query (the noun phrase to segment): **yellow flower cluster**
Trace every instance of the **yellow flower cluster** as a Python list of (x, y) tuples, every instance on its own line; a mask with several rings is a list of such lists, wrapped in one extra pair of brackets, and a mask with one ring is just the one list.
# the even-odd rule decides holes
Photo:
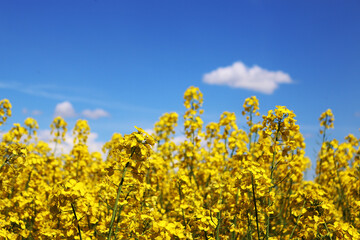
[(3, 124), (7, 119), (9, 117), (12, 115), (11, 108), (12, 108), (11, 104), (8, 99), (4, 99), (0, 101), (0, 126), (3, 125)]
[[(38, 124), (33, 118), (26, 119), (24, 125), (16, 124), (7, 132), (3, 134), (0, 146), (1, 163), (0, 174), (0, 239), (157, 239), (230, 239), (360, 239), (360, 140), (353, 135), (347, 136), (344, 142), (325, 139), (326, 130), (333, 127), (334, 118), (330, 109), (321, 115), (320, 123), (323, 140), (318, 156), (315, 181), (304, 181), (303, 172), (309, 167), (310, 161), (305, 155), (305, 144), (293, 111), (278, 105), (259, 120), (259, 102), (254, 96), (245, 100), (242, 114), (246, 115), (247, 129), (238, 128), (236, 113), (224, 112), (217, 122), (211, 122), (205, 126), (201, 118), (203, 95), (197, 87), (191, 87), (185, 91), (184, 140), (175, 142), (175, 129), (178, 123), (178, 113), (165, 113), (155, 125), (153, 135), (137, 127), (135, 132), (125, 135), (114, 133), (110, 141), (103, 146), (103, 154), (89, 151), (87, 144), (90, 128), (86, 120), (78, 120), (73, 128), (74, 144), (69, 153), (56, 153), (56, 146), (65, 141), (67, 123), (59, 116), (50, 124), (52, 137), (50, 144), (36, 139)], [(11, 114), (11, 103), (3, 99), (0, 103), (0, 127)]]
[(54, 119), (50, 126), (51, 130), (51, 134), (54, 135), (54, 139), (53, 140), (56, 144), (60, 144), (62, 139), (62, 141), (65, 141), (65, 137), (67, 130), (67, 124), (62, 117), (59, 116)]

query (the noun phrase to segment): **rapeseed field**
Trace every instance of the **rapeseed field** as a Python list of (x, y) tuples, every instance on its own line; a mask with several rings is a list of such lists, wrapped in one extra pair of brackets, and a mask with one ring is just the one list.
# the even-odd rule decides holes
[[(179, 118), (176, 112), (164, 114), (154, 126), (154, 133), (150, 134), (136, 126), (133, 133), (126, 135), (115, 133), (103, 147), (103, 155), (98, 152), (89, 152), (87, 144), (90, 128), (86, 120), (78, 120), (73, 130), (74, 144), (70, 152), (59, 154), (55, 148), (50, 148), (50, 142), (38, 141), (37, 136), (38, 125), (35, 119), (28, 118), (21, 124), (14, 124), (10, 130), (2, 135), (0, 146), (1, 163), (0, 174), (0, 239), (9, 239), (210, 239), (360, 239), (360, 139), (351, 134), (341, 141), (328, 138), (328, 133), (334, 126), (334, 117), (330, 109), (324, 112), (319, 119), (322, 142), (318, 155), (315, 181), (304, 181), (304, 172), (310, 165), (310, 159), (305, 156), (305, 144), (294, 112), (284, 106), (277, 106), (262, 117), (262, 121), (254, 123), (255, 116), (259, 116), (259, 103), (256, 97), (247, 98), (243, 105), (242, 117), (230, 112), (224, 112), (218, 121), (204, 126), (202, 115), (203, 95), (197, 87), (189, 87), (184, 94), (183, 132), (186, 140), (175, 143), (174, 137)], [(56, 117), (51, 124), (52, 142), (59, 146), (64, 140), (69, 125), (60, 117)], [(0, 102), (0, 128), (11, 115), (11, 103), (6, 98)], [(241, 130), (235, 121), (240, 117), (246, 118), (247, 127)]]

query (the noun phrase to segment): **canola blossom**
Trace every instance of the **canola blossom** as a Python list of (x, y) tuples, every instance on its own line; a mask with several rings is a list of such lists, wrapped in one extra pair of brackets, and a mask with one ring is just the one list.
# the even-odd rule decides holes
[[(103, 145), (103, 154), (89, 151), (87, 144), (90, 128), (86, 120), (78, 120), (72, 131), (74, 138), (73, 146), (70, 152), (60, 153), (56, 147), (64, 141), (69, 125), (59, 116), (50, 124), (52, 137), (50, 142), (38, 141), (37, 136), (38, 125), (35, 119), (27, 118), (23, 124), (15, 123), (8, 132), (3, 133), (0, 145), (0, 239), (170, 239), (360, 239), (360, 139), (351, 134), (341, 142), (335, 139), (329, 139), (327, 134), (334, 125), (334, 117), (330, 109), (320, 115), (320, 132), (322, 140), (318, 155), (315, 181), (304, 181), (304, 172), (310, 165), (310, 159), (305, 156), (305, 144), (294, 112), (283, 106), (276, 106), (260, 119), (259, 103), (256, 97), (247, 98), (244, 103), (242, 114), (246, 119), (246, 128), (242, 129), (236, 124), (237, 116), (231, 112), (224, 112), (217, 121), (205, 125), (201, 118), (203, 99), (201, 91), (195, 87), (189, 87), (184, 94), (185, 107), (183, 132), (186, 138), (180, 142), (174, 142), (179, 115), (175, 113), (165, 113), (154, 126), (154, 134), (149, 134), (137, 126), (133, 133), (125, 135), (114, 133), (110, 141)], [(0, 101), (0, 128), (11, 116), (11, 103), (7, 99)]]

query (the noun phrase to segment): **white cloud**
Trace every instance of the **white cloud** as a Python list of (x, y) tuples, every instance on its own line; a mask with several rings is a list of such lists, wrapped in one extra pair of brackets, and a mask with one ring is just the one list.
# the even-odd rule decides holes
[[(69, 154), (73, 147), (74, 136), (71, 134), (67, 133), (65, 137), (65, 142), (61, 142), (63, 143), (57, 145), (56, 148), (56, 153), (57, 155), (62, 153), (65, 154)], [(102, 147), (105, 143), (97, 140), (98, 136), (98, 134), (93, 132), (91, 132), (88, 137), (87, 144), (89, 151), (90, 152), (94, 152), (96, 151), (102, 153)], [(50, 141), (54, 138), (53, 137), (50, 133), (50, 130), (40, 130), (38, 133), (38, 139), (48, 143), (50, 148), (55, 149), (55, 143)]]
[[(78, 116), (81, 115), (77, 113), (74, 108), (72, 104), (68, 101), (64, 101), (56, 105), (55, 110), (55, 117), (60, 116), (65, 118), (69, 118)], [(87, 109), (82, 111), (81, 116), (92, 119), (96, 119), (104, 117), (109, 117), (110, 115), (108, 112), (102, 109), (98, 108), (93, 110)], [(32, 114), (35, 115), (40, 114), (36, 111), (33, 111)]]
[(82, 114), (84, 116), (91, 119), (97, 119), (103, 117), (109, 117), (110, 115), (109, 113), (102, 109), (98, 109), (92, 110), (87, 109), (83, 111)]
[(176, 135), (172, 141), (177, 145), (179, 145), (187, 139), (185, 135), (178, 135), (177, 137)]
[(65, 118), (68, 117), (75, 117), (76, 115), (76, 113), (71, 103), (67, 101), (60, 103), (56, 105), (55, 112), (55, 117), (60, 116)]
[(270, 71), (262, 68), (256, 65), (250, 68), (240, 61), (235, 63), (231, 66), (221, 67), (203, 76), (203, 82), (210, 84), (221, 85), (227, 85), (231, 87), (238, 88), (242, 88), (256, 91), (261, 92), (267, 94), (272, 94), (276, 88), (277, 89), (279, 84), (286, 83), (291, 83), (293, 82), (289, 75), (281, 71)]
[(154, 129), (149, 129), (151, 128), (147, 129), (143, 129), (144, 131), (150, 135), (155, 133)]

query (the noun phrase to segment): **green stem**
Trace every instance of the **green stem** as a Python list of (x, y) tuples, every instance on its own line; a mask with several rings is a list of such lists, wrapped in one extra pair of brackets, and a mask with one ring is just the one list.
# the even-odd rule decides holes
[[(185, 213), (183, 207), (182, 210), (182, 214), (184, 227), (186, 230), (186, 226)], [(180, 197), (180, 201), (181, 200), (183, 199), (181, 191), (181, 183), (178, 184), (178, 189)]]
[(258, 239), (260, 239), (259, 223), (258, 218), (258, 212), (256, 203), (255, 188), (255, 187), (253, 175), (251, 172), (252, 182), (252, 184), (253, 198), (255, 210), (255, 214), (256, 220), (257, 229)]
[(80, 240), (82, 240), (81, 232), (80, 225), (79, 225), (76, 213), (75, 208), (72, 202), (71, 204), (72, 210), (75, 217), (75, 219), (76, 221), (79, 234)]
[(251, 220), (249, 216), (249, 213), (247, 213), (248, 223), (247, 236), (248, 240), (250, 238), (252, 240), (252, 233), (251, 224)]
[(326, 222), (324, 222), (325, 227), (329, 235), (330, 239), (331, 240), (332, 240), (332, 238), (330, 234), (330, 232), (327, 226)]
[(217, 223), (216, 231), (216, 235), (215, 239), (218, 240), (219, 240), (219, 234), (221, 222), (221, 211), (217, 213), (218, 225)]
[[(130, 164), (130, 162), (127, 162), (123, 170), (122, 178), (118, 188), (117, 195), (115, 202), (115, 205), (113, 211), (111, 220), (110, 225), (108, 236), (108, 238), (106, 239), (110, 240), (111, 238), (113, 226), (115, 218), (117, 214), (117, 208), (119, 199), (125, 176), (127, 168)], [(133, 153), (132, 153), (130, 158), (132, 157)]]
[[(240, 190), (238, 186), (237, 191), (235, 199), (235, 209), (236, 209), (238, 202), (239, 196), (239, 192)], [(237, 215), (235, 211), (235, 215), (233, 220), (233, 224), (236, 228), (237, 226)], [(236, 233), (234, 230), (231, 235), (231, 239), (233, 240), (237, 239), (234, 237), (236, 237)]]
[[(326, 139), (326, 125), (324, 125), (323, 135), (321, 147), (320, 152), (320, 156), (319, 171), (319, 175), (318, 177), (320, 181), (320, 177), (322, 172), (322, 157), (321, 159), (322, 151), (322, 146)], [(325, 122), (329, 121), (327, 119), (328, 117), (326, 116)]]
[(55, 141), (55, 145), (53, 153), (54, 157), (55, 155), (57, 148), (58, 143), (57, 138)]
[[(218, 220), (216, 228), (216, 235), (215, 239), (217, 240), (221, 239), (219, 237), (220, 230), (222, 219), (221, 215), (222, 211), (221, 209), (217, 214), (217, 218)], [(221, 187), (220, 195), (221, 203), (222, 204), (224, 203), (224, 199), (222, 194), (223, 190)]]
[(79, 155), (77, 159), (76, 174), (76, 180), (78, 180), (79, 170), (79, 162), (81, 153), (79, 153)]
[(249, 148), (249, 153), (251, 153), (251, 149), (252, 135), (251, 129), (252, 125), (252, 111), (253, 107), (252, 106), (250, 113), (250, 118), (249, 123), (250, 121), (249, 128), (249, 143), (248, 150)]
[(29, 187), (29, 184), (31, 179), (32, 171), (29, 173), (29, 176), (25, 186), (25, 187), (26, 192)]
[[(273, 174), (275, 169), (274, 162), (275, 164), (276, 150), (276, 146), (278, 139), (280, 131), (280, 125), (282, 120), (281, 118), (278, 122), (277, 130), (276, 132), (274, 148), (273, 153), (273, 157), (271, 167), (271, 172), (270, 177), (271, 181), (271, 185), (273, 185)], [(269, 239), (270, 225), (270, 215), (269, 217), (266, 213), (267, 222), (266, 235), (266, 239)], [(270, 196), (269, 196), (268, 200), (268, 208), (271, 204)], [(272, 189), (272, 187), (270, 187), (269, 192), (269, 194), (270, 195)]]
[[(290, 239), (292, 239), (293, 235), (298, 224), (299, 220), (302, 215), (303, 214), (299, 214), (299, 216), (297, 218), (296, 224), (295, 225), (290, 236)], [(302, 207), (301, 211), (301, 213), (304, 207), (305, 207), (306, 201), (307, 200), (305, 200)]]

